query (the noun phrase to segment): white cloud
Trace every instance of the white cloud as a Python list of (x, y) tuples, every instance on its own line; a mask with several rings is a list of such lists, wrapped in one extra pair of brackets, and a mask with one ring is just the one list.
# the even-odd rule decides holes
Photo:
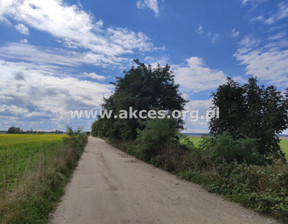
[(286, 2), (280, 2), (278, 5), (278, 10), (274, 15), (270, 17), (265, 20), (264, 19), (264, 23), (271, 25), (280, 20), (288, 17), (288, 3)]
[(159, 63), (162, 67), (166, 66), (166, 64), (170, 64), (167, 62), (169, 62), (169, 58), (168, 56), (156, 57), (146, 56), (144, 59), (144, 63), (149, 64), (153, 67), (154, 67), (154, 68), (158, 66)]
[(250, 22), (253, 22), (251, 23), (256, 22), (261, 22), (265, 19), (264, 16), (256, 16), (258, 17), (254, 17), (250, 19)]
[(265, 42), (248, 37), (244, 37), (237, 52), (233, 55), (241, 64), (246, 66), (246, 74), (256, 76), (262, 80), (268, 81), (269, 84), (275, 85), (279, 87), (288, 87), (288, 42), (284, 39), (279, 39), (283, 34), (279, 35), (278, 35)]
[(23, 39), (19, 42), (21, 43), (25, 43), (23, 44), (28, 43), (28, 40), (27, 39)]
[(269, 0), (242, 0), (241, 4), (244, 6), (249, 4), (253, 6), (254, 9), (259, 6), (259, 5), (264, 3), (268, 1)]
[(187, 133), (207, 133), (209, 132), (208, 123), (209, 122), (206, 118), (206, 114), (208, 110), (212, 107), (212, 101), (213, 100), (210, 99), (206, 100), (192, 100), (187, 103), (186, 102), (185, 109), (187, 111), (192, 111), (190, 110), (197, 111), (198, 113), (198, 120), (193, 120), (197, 118), (195, 113), (192, 113), (194, 117), (190, 117), (188, 113), (184, 118), (185, 126), (184, 124), (185, 130), (182, 132)]
[(240, 46), (240, 48), (238, 50), (239, 53), (243, 54), (248, 52), (253, 49), (253, 48), (258, 46), (261, 42), (261, 40), (257, 38), (252, 35), (248, 35), (244, 37), (243, 37), (239, 44)]
[(205, 31), (203, 26), (200, 25), (195, 31), (198, 35), (202, 35), (209, 39), (213, 44), (216, 43), (217, 39), (221, 38), (220, 37), (220, 34), (214, 34), (211, 32), (210, 31), (208, 32)]
[(29, 30), (27, 26), (26, 28), (26, 26), (22, 24), (17, 24), (19, 25), (15, 25), (16, 30), (22, 34), (25, 35), (29, 35)]
[(217, 88), (221, 84), (225, 83), (226, 79), (226, 76), (223, 71), (219, 70), (212, 69), (206, 66), (202, 58), (196, 57), (191, 57), (187, 60), (187, 64), (185, 65), (176, 66), (174, 70), (175, 78), (176, 83), (179, 83), (185, 92), (192, 92), (196, 93), (209, 90), (213, 90)]
[(107, 30), (107, 34), (108, 34), (111, 41), (116, 44), (127, 50), (127, 53), (133, 53), (133, 49), (137, 46), (138, 49), (142, 51), (151, 51), (153, 47), (153, 44), (149, 42), (149, 39), (144, 33), (140, 32), (136, 33), (127, 29), (128, 28), (108, 28)]
[(283, 32), (278, 33), (269, 37), (267, 40), (272, 41), (284, 38), (286, 36), (286, 32), (283, 31)]
[(125, 59), (121, 57), (109, 56), (105, 56), (101, 54), (97, 54), (92, 52), (80, 52), (68, 50), (57, 48), (49, 48), (39, 47), (28, 44), (23, 44), (27, 41), (22, 42), (24, 43), (10, 43), (0, 48), (0, 57), (9, 60), (16, 60), (30, 62), (38, 66), (40, 65), (45, 67), (49, 66), (50, 68), (54, 66), (55, 70), (59, 68), (59, 66), (74, 67), (78, 66), (82, 64), (93, 64), (94, 66), (98, 66), (105, 67), (113, 65), (119, 67), (121, 62), (125, 61)]
[(140, 9), (148, 8), (152, 10), (155, 14), (157, 16), (159, 15), (159, 11), (158, 0), (138, 0), (136, 3), (137, 8)]
[(237, 31), (234, 27), (231, 32), (231, 36), (233, 39), (239, 37), (240, 33), (241, 32)]
[(201, 25), (194, 31), (199, 34), (204, 34), (204, 29)]
[[(48, 33), (62, 42), (68, 47), (75, 48), (82, 48), (90, 50), (94, 53), (112, 56), (117, 56), (122, 54), (131, 53), (138, 50), (144, 51), (153, 50), (153, 45), (145, 34), (141, 33), (136, 33), (127, 29), (114, 28), (104, 29), (102, 20), (96, 21), (93, 19), (91, 15), (82, 10), (76, 5), (66, 5), (63, 0), (47, 0), (43, 1), (33, 0), (11, 0), (0, 4), (0, 16), (17, 21), (34, 28)], [(121, 42), (114, 38), (117, 33), (117, 37), (121, 36)], [(136, 43), (139, 45), (129, 45), (132, 43)]]
[(47, 68), (42, 69), (30, 63), (10, 62), (0, 60), (1, 79), (0, 88), (0, 105), (3, 105), (0, 109), (0, 116), (13, 117), (11, 111), (15, 114), (17, 114), (20, 120), (27, 125), (31, 120), (40, 122), (39, 116), (42, 116), (41, 120), (45, 119), (45, 123), (53, 123), (53, 129), (65, 126), (70, 123), (69, 110), (93, 108), (98, 107), (103, 103), (103, 97), (111, 95), (112, 85), (97, 83), (99, 82), (86, 81), (71, 77), (64, 76), (62, 77), (56, 77), (58, 74), (53, 71), (47, 71)]
[(212, 38), (211, 35), (213, 34), (209, 33), (209, 35), (211, 38), (211, 42), (214, 43), (216, 43), (216, 40), (221, 36), (218, 34), (213, 35), (213, 36)]
[(4, 105), (0, 105), (0, 113), (8, 113), (14, 115), (23, 114), (28, 112), (29, 110), (27, 108), (23, 107), (18, 107), (18, 106), (11, 104), (13, 105), (8, 105), (2, 104)]
[(83, 75), (85, 77), (91, 78), (92, 79), (101, 80), (105, 80), (106, 78), (107, 77), (100, 75), (95, 74), (97, 73), (88, 73), (84, 72)]

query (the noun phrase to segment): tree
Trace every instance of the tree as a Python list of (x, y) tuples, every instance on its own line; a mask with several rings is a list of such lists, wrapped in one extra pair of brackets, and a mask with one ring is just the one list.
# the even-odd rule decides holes
[[(112, 83), (115, 87), (115, 91), (109, 98), (105, 98), (102, 106), (104, 110), (113, 110), (113, 114), (111, 119), (101, 119), (96, 122), (93, 127), (97, 127), (97, 130), (92, 130), (92, 133), (99, 133), (109, 137), (125, 139), (135, 139), (137, 134), (136, 130), (145, 128), (140, 124), (139, 119), (115, 119), (114, 116), (119, 114), (120, 110), (124, 110), (129, 111), (130, 106), (136, 111), (153, 109), (158, 110), (165, 110), (169, 111), (178, 110), (183, 110), (186, 102), (179, 92), (179, 85), (174, 84), (174, 76), (168, 65), (162, 68), (159, 64), (155, 69), (150, 65), (145, 65), (144, 63), (140, 63), (139, 60), (135, 59), (136, 67), (132, 66), (130, 70), (126, 72), (124, 77), (117, 77), (117, 83)], [(176, 121), (178, 128), (181, 128), (183, 124), (183, 120), (181, 118)]]
[(10, 126), (7, 132), (8, 133), (21, 133), (24, 131), (18, 127), (11, 126), (11, 128)]
[(288, 128), (288, 88), (285, 94), (280, 92), (273, 86), (257, 86), (257, 78), (250, 78), (247, 84), (241, 86), (230, 78), (228, 78), (227, 83), (218, 87), (217, 92), (212, 94), (214, 107), (219, 107), (219, 118), (213, 118), (210, 123), (210, 132), (217, 135), (227, 132), (236, 140), (247, 137), (257, 139), (258, 141), (258, 151), (267, 158), (271, 154), (277, 155), (284, 157), (279, 145), (279, 139), (278, 135), (284, 130)]
[(218, 134), (222, 134), (226, 131), (229, 131), (229, 134), (235, 139), (243, 137), (241, 131), (240, 133), (240, 128), (242, 123), (245, 118), (246, 111), (245, 107), (245, 103), (244, 90), (239, 84), (228, 77), (227, 79), (227, 83), (219, 86), (216, 93), (212, 94), (213, 99), (212, 101), (215, 108), (218, 107), (219, 109), (219, 113), (220, 119), (212, 118), (210, 125), (210, 129), (211, 133)]

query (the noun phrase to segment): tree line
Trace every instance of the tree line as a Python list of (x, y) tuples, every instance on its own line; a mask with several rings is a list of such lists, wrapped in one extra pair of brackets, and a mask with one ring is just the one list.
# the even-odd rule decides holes
[[(112, 84), (116, 87), (114, 92), (109, 98), (104, 98), (104, 102), (102, 106), (103, 110), (112, 110), (113, 114), (111, 119), (104, 118), (104, 119), (99, 118), (92, 124), (92, 135), (125, 141), (130, 140), (146, 143), (148, 145), (144, 151), (151, 151), (149, 156), (157, 154), (157, 150), (161, 151), (161, 148), (171, 140), (177, 138), (177, 132), (182, 129), (184, 123), (182, 118), (176, 119), (168, 118), (168, 114), (174, 110), (183, 110), (186, 102), (179, 90), (179, 85), (175, 83), (173, 73), (168, 64), (162, 68), (159, 64), (155, 69), (150, 65), (146, 65), (135, 59), (136, 66), (132, 66), (129, 71), (125, 71), (123, 77), (118, 77), (116, 82)], [(246, 84), (241, 85), (228, 76), (226, 83), (219, 86), (216, 92), (212, 93), (213, 103), (214, 108), (218, 107), (220, 112), (219, 118), (213, 118), (210, 122), (210, 131), (214, 136), (215, 140), (224, 135), (234, 141), (238, 141), (242, 139), (250, 139), (252, 153), (262, 156), (268, 161), (271, 156), (284, 158), (284, 155), (279, 146), (279, 139), (278, 135), (284, 130), (288, 128), (288, 89), (284, 93), (279, 91), (273, 86), (259, 86), (256, 78), (250, 78)], [(117, 119), (114, 115), (119, 115), (120, 110), (129, 110), (129, 106), (138, 111), (143, 110), (164, 110), (168, 111), (166, 119), (156, 119), (152, 120), (146, 119)], [(237, 159), (241, 154), (235, 153), (233, 159)]]

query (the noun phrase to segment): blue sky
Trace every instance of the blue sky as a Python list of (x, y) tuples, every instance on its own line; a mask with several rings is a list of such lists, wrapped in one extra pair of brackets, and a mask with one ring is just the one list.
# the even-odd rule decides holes
[[(115, 77), (123, 75), (122, 71), (130, 68), (134, 58), (139, 58), (142, 62), (154, 65), (168, 63), (174, 72), (176, 82), (180, 84), (184, 97), (191, 101), (186, 105), (187, 109), (197, 109), (203, 114), (211, 105), (211, 94), (229, 76), (240, 83), (246, 82), (249, 77), (257, 76), (260, 84), (274, 85), (281, 91), (288, 87), (288, 0), (189, 0), (92, 0), (0, 0), (0, 130), (4, 130), (13, 125), (19, 126), (25, 130), (64, 130), (68, 124), (74, 127), (80, 125), (89, 130), (93, 119), (71, 119), (69, 110), (98, 109), (104, 96), (109, 96), (114, 89), (108, 82), (115, 81)], [(208, 132), (207, 122), (203, 121), (186, 123), (187, 132)]]

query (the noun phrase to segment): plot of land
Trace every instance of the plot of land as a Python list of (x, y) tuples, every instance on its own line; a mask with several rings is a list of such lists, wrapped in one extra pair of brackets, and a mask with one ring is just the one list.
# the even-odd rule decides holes
[(138, 160), (112, 147), (99, 138), (94, 138), (90, 137), (86, 149), (72, 178), (66, 189), (66, 193), (62, 201), (53, 216), (52, 223), (57, 224), (92, 224), (96, 223), (107, 224), (124, 224), (129, 223), (134, 224), (139, 223), (148, 224), (159, 223), (168, 224), (193, 223), (197, 224), (254, 223), (264, 224), (271, 223), (277, 223), (272, 220), (265, 218), (238, 205), (224, 200), (220, 197), (209, 193), (196, 184), (184, 181), (168, 173), (153, 167)]
[(41, 159), (44, 155), (46, 160), (60, 147), (62, 143), (63, 135), (47, 134), (0, 134), (0, 190), (5, 184), (5, 187), (12, 188), (16, 186), (19, 181), (21, 181), (23, 174), (29, 170), (36, 168)]

